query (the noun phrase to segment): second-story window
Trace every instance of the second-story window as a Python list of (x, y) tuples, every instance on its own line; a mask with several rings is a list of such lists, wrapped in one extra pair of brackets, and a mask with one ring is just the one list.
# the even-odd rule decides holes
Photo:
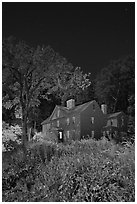
[(57, 113), (57, 117), (61, 116), (60, 115), (60, 110), (58, 109)]
[(121, 126), (124, 126), (124, 117), (122, 115), (121, 120)]
[(59, 120), (57, 120), (57, 127), (59, 127)]
[(91, 131), (91, 136), (93, 139), (94, 135), (94, 131)]
[(70, 131), (68, 129), (67, 134), (68, 139), (70, 135)]
[(94, 117), (91, 117), (91, 123), (94, 124)]
[(74, 116), (72, 117), (73, 123), (75, 123), (75, 117)]
[(70, 123), (70, 119), (68, 117), (67, 119), (67, 125), (71, 124)]

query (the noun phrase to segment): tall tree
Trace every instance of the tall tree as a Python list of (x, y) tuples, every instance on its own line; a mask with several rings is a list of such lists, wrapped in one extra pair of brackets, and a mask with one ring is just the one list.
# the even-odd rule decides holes
[(88, 91), (89, 93), (88, 87), (91, 86), (91, 82), (89, 77), (90, 75), (90, 73), (87, 74), (87, 73), (84, 74), (80, 67), (76, 67), (75, 69), (71, 67), (68, 68), (70, 69), (66, 68), (63, 70), (58, 71), (55, 76), (53, 82), (54, 80), (54, 85), (50, 90), (49, 88), (49, 93), (54, 93), (55, 97), (60, 99), (62, 105), (65, 105), (66, 100), (71, 99), (69, 98), (74, 98), (78, 104), (88, 100), (90, 98), (88, 94), (89, 94)]
[(100, 103), (105, 103), (108, 105), (109, 109), (110, 112), (114, 112), (122, 110), (127, 113), (127, 109), (129, 104), (129, 99), (133, 94), (134, 96), (135, 82), (135, 62), (133, 57), (132, 56), (128, 56), (128, 57), (113, 62), (107, 67), (103, 69), (102, 69), (101, 73), (97, 76), (95, 88), (95, 92), (98, 99)]
[(38, 97), (42, 89), (50, 86), (49, 79), (48, 81), (49, 68), (55, 58), (55, 54), (53, 50), (49, 47), (44, 48), (39, 46), (35, 49), (30, 47), (23, 42), (16, 43), (13, 39), (9, 38), (9, 39), (4, 40), (3, 45), (3, 106), (9, 109), (14, 106), (21, 111), (22, 119), (22, 127), (23, 131), (22, 140), (24, 147), (27, 141), (27, 126), (28, 114), (32, 107), (39, 105)]
[(17, 115), (21, 115), (22, 121), (22, 127), (23, 131), (22, 138), (23, 145), (25, 146), (27, 139), (27, 126), (29, 119), (34, 111), (34, 107), (39, 106), (40, 102), (40, 98), (48, 99), (52, 95), (56, 95), (56, 99), (58, 97), (63, 104), (69, 96), (74, 96), (83, 91), (90, 85), (89, 74), (85, 74), (78, 68), (75, 69), (72, 64), (68, 63), (66, 59), (62, 57), (57, 53), (50, 47), (39, 46), (35, 49), (29, 46), (23, 42), (16, 42), (13, 38), (8, 38), (3, 41), (3, 106), (7, 109), (15, 108)]

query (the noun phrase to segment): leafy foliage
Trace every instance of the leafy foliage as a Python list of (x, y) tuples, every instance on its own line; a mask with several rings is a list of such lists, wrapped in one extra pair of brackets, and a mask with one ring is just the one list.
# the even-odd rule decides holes
[(23, 130), (22, 139), (23, 144), (25, 144), (27, 140), (27, 127), (29, 122), (32, 123), (31, 118), (33, 115), (33, 120), (36, 120), (36, 112), (40, 112), (35, 108), (39, 106), (41, 97), (48, 100), (51, 95), (54, 95), (61, 100), (62, 103), (64, 103), (68, 97), (72, 97), (76, 95), (76, 93), (81, 93), (86, 90), (89, 85), (90, 85), (89, 74), (83, 74), (80, 68), (73, 68), (72, 64), (68, 63), (66, 59), (57, 53), (49, 46), (45, 47), (38, 46), (36, 49), (29, 46), (24, 42), (16, 42), (16, 40), (12, 38), (7, 39), (3, 40), (3, 101), (3, 106), (5, 109), (9, 109), (13, 108), (22, 120), (22, 126)]
[(134, 95), (135, 87), (135, 61), (133, 57), (129, 56), (124, 59), (122, 59), (112, 62), (108, 67), (104, 68), (98, 76), (96, 80), (95, 91), (97, 97), (100, 103), (104, 102), (108, 105), (110, 113), (111, 112), (121, 111), (122, 110), (127, 113), (128, 112), (129, 100), (132, 95)]
[(75, 70), (72, 66), (68, 68), (66, 67), (65, 66), (65, 70), (59, 70), (54, 77), (54, 80), (55, 86), (52, 87), (49, 91), (49, 93), (54, 93), (54, 94), (56, 97), (61, 99), (61, 103), (64, 105), (66, 101), (67, 100), (71, 98), (77, 99), (75, 100), (78, 101), (78, 99), (79, 95), (81, 97), (85, 94), (83, 93), (89, 89), (87, 89), (91, 84), (91, 83), (89, 79), (90, 75), (90, 73), (88, 74), (84, 74), (80, 67), (76, 67)]
[(9, 124), (6, 124), (4, 121), (2, 124), (2, 137), (3, 151), (10, 151), (16, 148), (21, 142), (21, 138), (22, 130), (20, 126), (19, 125), (9, 126)]
[(135, 191), (134, 187), (135, 177), (135, 165), (134, 145), (124, 146), (116, 145), (104, 139), (100, 141), (96, 141), (89, 139), (91, 140), (85, 140), (73, 142), (71, 145), (65, 146), (61, 144), (49, 143), (45, 142), (33, 144), (32, 146), (28, 148), (28, 154), (24, 162), (21, 151), (18, 154), (10, 156), (10, 163), (7, 162), (6, 157), (3, 160), (3, 201), (11, 201), (13, 202), (18, 201), (28, 202), (26, 201), (35, 202), (58, 202), (76, 202), (74, 201), (103, 202), (115, 202), (120, 201), (126, 202), (135, 201)]

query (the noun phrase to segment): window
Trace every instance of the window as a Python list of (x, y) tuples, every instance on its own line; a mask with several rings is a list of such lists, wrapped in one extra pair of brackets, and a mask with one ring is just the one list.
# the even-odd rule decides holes
[(122, 115), (121, 120), (121, 126), (124, 126), (124, 117)]
[(113, 124), (113, 120), (110, 121), (112, 127)]
[(57, 127), (59, 127), (59, 120), (57, 120)]
[(75, 117), (74, 116), (72, 117), (73, 123), (75, 123)]
[(91, 117), (91, 123), (94, 124), (94, 117)]
[(93, 139), (94, 136), (94, 131), (91, 131), (91, 135)]
[(68, 117), (67, 119), (67, 125), (71, 124), (70, 123), (70, 121)]
[(57, 113), (57, 117), (61, 116), (60, 115), (60, 110), (58, 109)]
[(93, 111), (95, 111), (95, 104), (93, 104)]
[(67, 136), (69, 139), (70, 132), (71, 131), (67, 131)]

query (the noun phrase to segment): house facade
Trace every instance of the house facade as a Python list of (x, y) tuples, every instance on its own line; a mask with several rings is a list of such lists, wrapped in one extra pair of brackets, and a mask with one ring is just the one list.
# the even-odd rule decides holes
[(50, 117), (44, 121), (42, 123), (42, 131), (44, 135), (49, 134), (47, 135), (54, 137), (55, 142), (60, 142), (67, 143), (73, 140), (80, 140), (86, 138), (94, 138), (99, 139), (102, 137), (103, 133), (106, 134), (113, 132), (111, 131), (120, 132), (126, 132), (127, 130), (127, 122), (126, 115), (122, 112), (115, 113), (111, 114), (107, 114), (107, 106), (104, 104), (101, 105), (101, 108), (95, 100), (91, 101), (88, 102), (81, 105), (75, 106), (75, 100), (71, 99), (67, 101), (67, 105), (66, 107), (60, 106), (56, 106), (53, 111)]
[(49, 118), (42, 122), (42, 130), (43, 134), (55, 135), (54, 136), (56, 141), (59, 142), (68, 142), (72, 140), (79, 140), (83, 138), (87, 138), (94, 137), (98, 140), (101, 136), (102, 127), (105, 125), (106, 121), (106, 117), (105, 112), (103, 113), (105, 105), (101, 109), (95, 100), (88, 102), (78, 106), (75, 106), (75, 101), (72, 99), (67, 101), (67, 106), (65, 107), (60, 106), (56, 106), (51, 115)]
[(108, 114), (106, 120), (106, 126), (103, 127), (103, 132), (104, 130), (105, 134), (109, 136), (109, 135), (113, 136), (114, 134), (114, 138), (118, 133), (123, 132), (127, 132), (128, 123), (128, 119), (124, 112), (120, 111), (122, 112), (117, 112), (112, 114)]

